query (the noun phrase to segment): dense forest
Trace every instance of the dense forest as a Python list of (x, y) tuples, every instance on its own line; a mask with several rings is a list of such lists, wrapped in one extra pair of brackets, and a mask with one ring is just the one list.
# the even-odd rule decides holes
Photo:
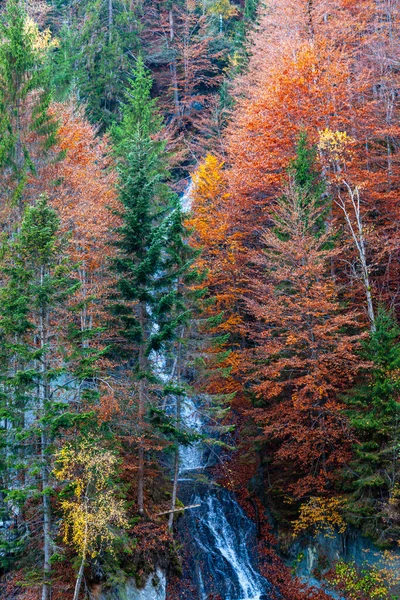
[(400, 1), (382, 0), (2, 0), (0, 14), (0, 596), (12, 600), (397, 600), (400, 590)]

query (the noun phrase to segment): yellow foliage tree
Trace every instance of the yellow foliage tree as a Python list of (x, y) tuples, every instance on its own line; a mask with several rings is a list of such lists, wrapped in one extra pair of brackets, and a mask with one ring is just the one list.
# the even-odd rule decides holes
[(53, 472), (58, 480), (69, 482), (73, 490), (73, 497), (61, 501), (61, 507), (63, 514), (64, 541), (74, 548), (80, 558), (80, 566), (77, 578), (73, 600), (78, 600), (86, 560), (97, 556), (101, 549), (106, 547), (109, 552), (113, 552), (116, 540), (120, 537), (121, 530), (128, 526), (123, 501), (118, 496), (112, 484), (118, 461), (116, 456), (112, 452), (104, 450), (97, 444), (85, 438), (77, 445), (67, 444), (56, 454), (56, 466)]
[(41, 32), (37, 23), (29, 16), (27, 16), (25, 22), (25, 33), (29, 36), (32, 41), (32, 46), (34, 51), (38, 54), (39, 58), (45, 59), (48, 50), (59, 46), (59, 42), (56, 38), (52, 38), (50, 29), (46, 29)]
[(360, 568), (353, 562), (347, 563), (343, 561), (339, 561), (335, 566), (335, 570), (329, 578), (330, 583), (334, 585), (347, 600), (396, 600), (398, 597), (397, 593), (399, 582), (399, 577), (393, 565), (364, 565)]
[(341, 498), (333, 498), (311, 497), (308, 502), (304, 503), (301, 508), (299, 517), (294, 524), (294, 534), (298, 535), (306, 531), (311, 531), (316, 534), (323, 533), (328, 537), (332, 536), (335, 530), (342, 534), (346, 529), (346, 524), (342, 514), (344, 506), (344, 500)]

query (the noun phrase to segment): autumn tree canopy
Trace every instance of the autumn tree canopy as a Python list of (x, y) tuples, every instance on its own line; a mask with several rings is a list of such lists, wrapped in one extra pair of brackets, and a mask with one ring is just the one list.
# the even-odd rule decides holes
[[(400, 3), (396, 0), (147, 0), (137, 3), (126, 0), (6, 0), (0, 8), (0, 593), (19, 600), (76, 600), (108, 593), (105, 586), (140, 589), (166, 575), (168, 600), (210, 596), (198, 557), (186, 555), (205, 529), (223, 558), (239, 570), (256, 558), (255, 580), (264, 575), (271, 598), (325, 600), (332, 589), (347, 600), (393, 600), (398, 594), (395, 574), (400, 527), (400, 401), (399, 206), (400, 176), (399, 63)], [(303, 569), (301, 548), (317, 548), (316, 537), (327, 534), (339, 541), (349, 526), (361, 545), (366, 534), (388, 568), (318, 558), (312, 576), (319, 577), (321, 589), (310, 589), (281, 562), (293, 553)], [(263, 597), (260, 591), (242, 586), (233, 598)], [(245, 565), (232, 559), (235, 543), (246, 553)], [(247, 548), (251, 535), (248, 518), (254, 519), (254, 548)], [(232, 535), (225, 535), (233, 513), (236, 521)]]

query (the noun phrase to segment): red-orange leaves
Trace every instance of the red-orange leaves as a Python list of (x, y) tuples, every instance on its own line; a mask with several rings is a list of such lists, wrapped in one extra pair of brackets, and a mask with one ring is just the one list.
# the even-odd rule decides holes
[(348, 62), (344, 54), (325, 41), (313, 43), (305, 42), (294, 52), (281, 58), (277, 64), (257, 74), (258, 85), (240, 105), (234, 123), (229, 130), (228, 150), (232, 163), (230, 178), (230, 190), (242, 207), (244, 218), (253, 219), (255, 210), (263, 211), (272, 200), (288, 162), (293, 155), (293, 148), (301, 131), (309, 131), (311, 141), (317, 140), (319, 130), (329, 127), (342, 130), (348, 128), (348, 120), (351, 107), (350, 103)]
[(236, 305), (240, 287), (238, 268), (238, 252), (239, 236), (231, 234), (231, 215), (232, 203), (228, 193), (223, 165), (215, 156), (208, 155), (193, 176), (192, 205), (192, 215), (187, 225), (193, 228), (192, 245), (197, 248), (202, 249), (202, 253), (196, 265), (199, 269), (207, 272), (206, 285), (211, 293), (216, 295), (216, 302), (215, 311), (225, 310), (224, 329), (229, 330), (227, 319), (235, 326), (241, 321), (236, 313)]
[(82, 112), (72, 105), (58, 105), (54, 108), (60, 121), (57, 149), (66, 155), (56, 166), (53, 174), (58, 184), (54, 189), (53, 204), (58, 208), (64, 229), (71, 233), (71, 242), (77, 259), (85, 261), (86, 268), (97, 270), (104, 262), (105, 254), (110, 252), (108, 244), (111, 229), (118, 221), (109, 209), (115, 209), (118, 205), (115, 188), (115, 173), (109, 168), (109, 149), (106, 138), (96, 138), (96, 129), (86, 121)]
[(110, 271), (106, 267), (107, 256), (113, 254), (113, 247), (110, 243), (113, 229), (117, 226), (119, 219), (113, 212), (119, 205), (116, 195), (115, 182), (115, 173), (111, 168), (107, 138), (99, 139), (93, 126), (84, 118), (83, 113), (72, 104), (57, 104), (52, 108), (60, 122), (56, 150), (62, 153), (63, 158), (48, 169), (46, 186), (52, 204), (58, 211), (61, 221), (61, 228), (69, 237), (69, 246), (68, 251), (74, 260), (80, 263), (79, 276), (81, 284), (79, 299), (82, 305), (80, 312), (80, 327), (87, 330), (103, 324), (105, 296), (111, 281)]
[(351, 437), (341, 411), (338, 395), (351, 382), (358, 367), (354, 349), (359, 337), (349, 333), (357, 324), (357, 314), (342, 311), (330, 270), (330, 261), (335, 253), (329, 233), (321, 233), (322, 209), (309, 197), (306, 203), (292, 180), (270, 217), (273, 225), (262, 234), (263, 249), (253, 252), (253, 260), (260, 274), (256, 280), (248, 282), (250, 291), (247, 295), (247, 307), (253, 319), (248, 326), (248, 335), (256, 345), (246, 352), (248, 373), (247, 381), (258, 399), (252, 413), (262, 430), (265, 443), (274, 445), (274, 465), (279, 468), (275, 486), (288, 486), (299, 499), (311, 492), (324, 492), (349, 456)]

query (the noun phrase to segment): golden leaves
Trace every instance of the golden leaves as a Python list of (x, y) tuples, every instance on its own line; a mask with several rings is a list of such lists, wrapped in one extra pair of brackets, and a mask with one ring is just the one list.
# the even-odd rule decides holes
[(299, 518), (294, 523), (294, 532), (296, 536), (311, 530), (313, 534), (324, 533), (327, 537), (331, 537), (335, 531), (343, 534), (346, 529), (346, 524), (343, 515), (343, 511), (345, 503), (343, 498), (334, 498), (312, 497), (308, 501), (301, 506)]
[(50, 29), (46, 29), (41, 32), (36, 22), (28, 15), (25, 22), (25, 32), (30, 38), (32, 42), (32, 46), (34, 50), (38, 52), (38, 54), (45, 54), (49, 49), (53, 48), (57, 48), (59, 46), (59, 42), (57, 38), (52, 38)]
[(94, 558), (103, 547), (112, 552), (114, 543), (119, 536), (118, 528), (123, 529), (128, 527), (123, 500), (119, 498), (114, 489), (112, 483), (118, 463), (117, 457), (112, 452), (103, 449), (97, 444), (85, 439), (77, 445), (67, 444), (56, 454), (56, 465), (53, 472), (59, 481), (68, 481), (73, 489), (73, 497), (61, 500), (60, 504), (63, 514), (64, 541), (72, 546), (81, 557), (90, 556)]

